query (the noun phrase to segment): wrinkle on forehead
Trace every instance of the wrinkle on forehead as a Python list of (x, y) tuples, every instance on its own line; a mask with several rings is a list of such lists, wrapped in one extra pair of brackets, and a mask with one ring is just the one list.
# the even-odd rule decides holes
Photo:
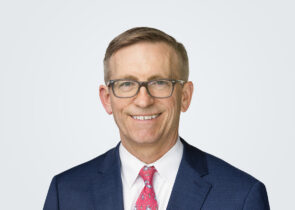
[[(148, 76), (145, 74), (150, 73), (158, 73), (159, 78), (163, 73), (162, 77), (167, 77), (175, 79), (179, 78), (180, 74), (179, 67), (180, 69), (179, 61), (179, 57), (176, 51), (166, 43), (162, 42), (150, 43), (152, 42), (141, 42), (123, 48), (114, 53), (110, 59), (109, 62), (110, 78), (115, 79), (119, 79), (114, 77), (120, 77), (125, 76), (121, 74), (136, 75)], [(150, 76), (154, 75), (149, 75)]]

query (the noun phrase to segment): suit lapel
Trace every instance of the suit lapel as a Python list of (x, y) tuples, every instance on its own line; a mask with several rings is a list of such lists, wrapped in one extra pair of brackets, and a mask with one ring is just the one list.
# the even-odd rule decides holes
[(182, 139), (181, 140), (184, 146), (183, 156), (174, 185), (170, 198), (167, 209), (170, 210), (193, 209), (201, 209), (204, 202), (211, 188), (211, 184), (203, 180), (202, 176), (208, 174), (207, 163), (206, 164), (205, 154), (201, 151), (195, 148), (188, 144)]
[(121, 165), (119, 155), (119, 143), (116, 148), (112, 150), (105, 154), (105, 157), (102, 163), (102, 167), (97, 168), (101, 168), (98, 172), (97, 176), (94, 180), (93, 184), (93, 188), (94, 202), (95, 210), (124, 210), (123, 203), (122, 183), (121, 178)]
[[(211, 184), (203, 180), (202, 177), (208, 174), (207, 164), (206, 162), (205, 153), (195, 148), (188, 144), (182, 139), (181, 140), (184, 146), (183, 156), (169, 201), (167, 209), (168, 210), (197, 209), (201, 209), (204, 202), (211, 188)], [(123, 201), (122, 185), (121, 176), (121, 165), (119, 155), (119, 143), (116, 148), (106, 153), (102, 162), (98, 163), (98, 168), (100, 169), (93, 181), (93, 193), (95, 210), (124, 210)]]

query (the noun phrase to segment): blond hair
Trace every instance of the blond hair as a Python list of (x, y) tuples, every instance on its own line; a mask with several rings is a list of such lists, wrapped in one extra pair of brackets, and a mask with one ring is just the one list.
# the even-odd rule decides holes
[(189, 72), (188, 56), (185, 48), (182, 44), (176, 41), (176, 39), (160, 30), (154, 28), (144, 27), (136, 27), (128, 30), (119, 35), (112, 40), (107, 47), (104, 59), (104, 79), (106, 84), (110, 77), (109, 60), (112, 55), (120, 49), (124, 47), (129, 46), (135, 44), (139, 42), (163, 42), (167, 44), (175, 50), (179, 58), (179, 61), (181, 61), (180, 76), (182, 80), (186, 81), (188, 80)]

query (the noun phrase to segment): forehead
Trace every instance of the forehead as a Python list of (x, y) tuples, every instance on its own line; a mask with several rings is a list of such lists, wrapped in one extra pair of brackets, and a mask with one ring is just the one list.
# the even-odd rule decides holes
[(178, 58), (177, 54), (174, 49), (167, 44), (163, 42), (158, 42), (154, 43), (148, 42), (141, 42), (123, 48), (119, 50), (113, 54), (109, 61), (110, 78), (113, 79), (130, 78), (140, 80), (146, 80), (158, 78), (175, 78), (178, 67)]

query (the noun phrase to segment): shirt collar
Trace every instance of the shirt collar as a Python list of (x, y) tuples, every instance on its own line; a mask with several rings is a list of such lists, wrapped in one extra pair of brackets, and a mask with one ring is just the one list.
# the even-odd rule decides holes
[(183, 153), (183, 145), (178, 137), (175, 145), (165, 154), (159, 159), (153, 163), (149, 164), (146, 164), (138, 159), (134, 156), (120, 143), (119, 150), (120, 157), (121, 163), (121, 171), (122, 179), (127, 182), (128, 187), (132, 187), (135, 181), (138, 176), (139, 172), (144, 165), (151, 166), (153, 165), (156, 169), (159, 176), (165, 180), (174, 180), (176, 176), (181, 160)]

